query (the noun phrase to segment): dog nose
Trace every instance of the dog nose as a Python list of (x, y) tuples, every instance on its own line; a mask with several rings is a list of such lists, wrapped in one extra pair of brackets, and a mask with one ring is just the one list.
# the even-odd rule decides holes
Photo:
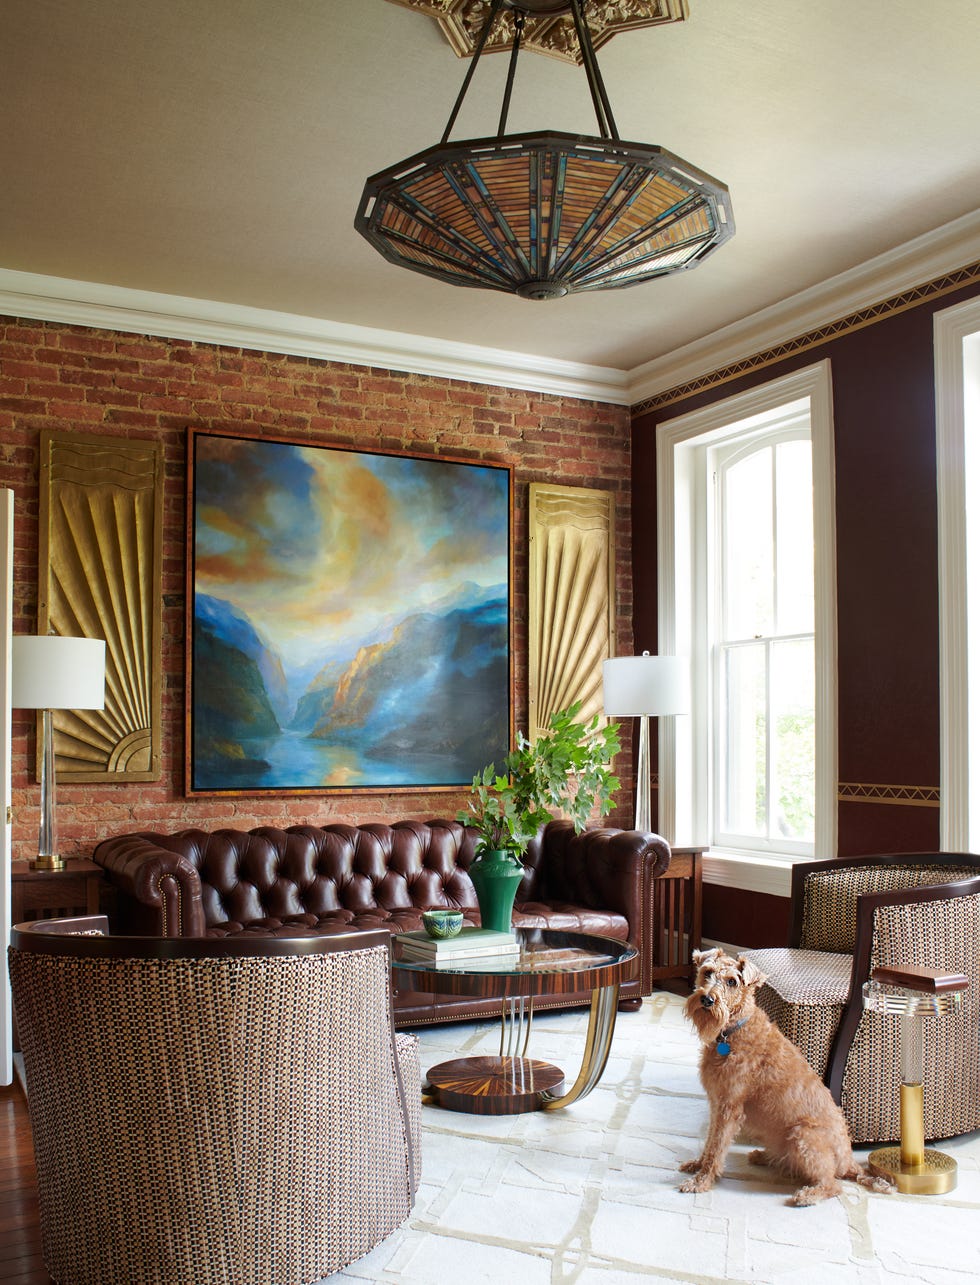
[(709, 994), (703, 994), (701, 997), (701, 1005), (706, 1008), (711, 1008), (715, 1003), (715, 997)]

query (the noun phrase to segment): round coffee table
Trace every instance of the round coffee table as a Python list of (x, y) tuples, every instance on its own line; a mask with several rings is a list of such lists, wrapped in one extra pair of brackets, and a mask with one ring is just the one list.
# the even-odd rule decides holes
[[(422, 1090), (426, 1100), (454, 1110), (494, 1115), (564, 1107), (589, 1093), (598, 1083), (607, 1062), (615, 1025), (620, 985), (634, 977), (638, 964), (637, 949), (628, 943), (598, 936), (550, 930), (514, 929), (520, 952), (518, 958), (502, 961), (491, 956), (440, 966), (402, 958), (397, 938), (392, 943), (392, 968), (413, 974), (414, 988), (435, 993), (502, 999), (500, 1056), (461, 1057), (432, 1067)], [(530, 1032), (534, 996), (567, 994), (591, 989), (590, 1017), (581, 1067), (572, 1087), (564, 1093), (564, 1075), (558, 1066), (525, 1057)]]

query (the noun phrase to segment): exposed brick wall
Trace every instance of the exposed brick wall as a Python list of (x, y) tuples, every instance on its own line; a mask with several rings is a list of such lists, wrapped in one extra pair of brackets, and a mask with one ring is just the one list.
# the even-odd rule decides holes
[[(0, 485), (15, 492), (14, 630), (36, 631), (38, 531), (38, 445), (41, 428), (161, 440), (166, 470), (163, 626), (163, 776), (157, 783), (121, 785), (58, 785), (58, 819), (61, 850), (65, 855), (86, 854), (101, 837), (138, 827), (159, 829), (337, 820), (361, 821), (453, 814), (466, 800), (463, 792), (189, 799), (183, 796), (185, 471), (187, 428), (231, 429), (333, 445), (390, 450), (511, 464), (514, 469), (514, 524), (515, 706), (517, 727), (527, 727), (527, 503), (529, 482), (607, 487), (616, 494), (617, 599), (617, 652), (631, 651), (630, 500), (630, 428), (627, 408), (372, 368), (56, 324), (0, 318)], [(39, 793), (33, 778), (35, 716), (15, 710), (13, 755), (14, 855), (25, 856), (36, 843)], [(631, 814), (628, 755), (619, 762), (623, 805), (611, 819), (627, 823)]]

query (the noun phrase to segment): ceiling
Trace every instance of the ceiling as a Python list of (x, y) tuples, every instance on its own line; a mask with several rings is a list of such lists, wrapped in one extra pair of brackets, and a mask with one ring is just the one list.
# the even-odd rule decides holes
[[(353, 218), (365, 177), (438, 141), (466, 69), (432, 18), (383, 0), (5, 0), (0, 48), (0, 268), (212, 301), (629, 371), (980, 208), (980, 4), (967, 0), (690, 0), (688, 20), (616, 35), (598, 56), (621, 137), (662, 146), (728, 183), (735, 213), (736, 237), (693, 271), (630, 288), (539, 302), (446, 285), (388, 264), (353, 229)], [(521, 58), (508, 129), (596, 132), (584, 72), (569, 63), (531, 53)], [(484, 57), (453, 139), (494, 133), (507, 58)]]

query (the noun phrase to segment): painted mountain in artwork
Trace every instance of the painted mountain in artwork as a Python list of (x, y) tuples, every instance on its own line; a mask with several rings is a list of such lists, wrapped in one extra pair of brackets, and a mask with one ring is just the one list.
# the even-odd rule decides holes
[[(509, 744), (509, 682), (507, 601), (498, 599), (440, 614), (422, 613), (406, 618), (387, 641), (362, 648), (338, 680), (329, 705), (323, 700), (323, 715), (310, 731), (312, 737), (357, 742), (374, 757), (418, 756), (441, 757), (454, 764), (454, 780), (465, 782), (488, 761), (505, 757)], [(331, 693), (330, 685), (323, 686), (324, 698)]]
[(243, 743), (277, 735), (281, 728), (270, 697), (270, 687), (278, 693), (286, 691), (280, 663), (267, 649), (246, 617), (225, 601), (199, 593), (195, 600), (195, 624), (193, 646), (194, 715), (193, 720), (194, 784), (199, 789), (238, 787), (264, 770), (265, 762), (244, 752)]
[(510, 731), (507, 599), (483, 593), (458, 596), (453, 607), (408, 616), (386, 640), (361, 647), (349, 661), (326, 661), (291, 711), (287, 698), (289, 676), (244, 613), (219, 598), (197, 595), (194, 641), (193, 700), (194, 786), (198, 789), (297, 788), (399, 784), (465, 784), (488, 762), (507, 755)]

